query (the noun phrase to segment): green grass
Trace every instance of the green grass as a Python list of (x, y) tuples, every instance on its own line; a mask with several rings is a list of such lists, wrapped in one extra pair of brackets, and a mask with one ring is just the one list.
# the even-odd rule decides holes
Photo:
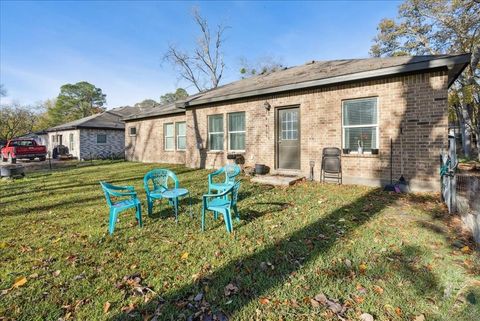
[[(427, 320), (474, 320), (480, 313), (480, 265), (478, 253), (458, 248), (458, 237), (445, 218), (444, 207), (435, 195), (393, 195), (368, 187), (327, 185), (316, 183), (301, 183), (287, 189), (269, 187), (252, 184), (245, 177), (241, 190), (239, 208), (242, 220), (234, 225), (234, 233), (228, 236), (222, 219), (215, 221), (209, 215), (206, 232), (200, 233), (200, 197), (207, 189), (207, 171), (169, 165), (178, 175), (181, 184), (193, 193), (194, 219), (189, 219), (184, 201), (178, 225), (174, 221), (172, 209), (164, 203), (156, 205), (152, 219), (147, 217), (142, 178), (149, 169), (166, 165), (99, 162), (96, 166), (76, 167), (53, 172), (30, 173), (24, 180), (0, 181), (0, 291), (0, 320), (179, 320), (191, 317), (199, 319), (210, 313), (222, 313), (234, 320), (339, 320), (338, 316), (325, 306), (311, 301), (318, 293), (324, 293), (329, 300), (337, 300), (345, 308), (341, 317), (357, 321), (362, 313), (370, 313), (377, 320), (411, 320), (423, 314)], [(144, 229), (137, 226), (132, 212), (122, 214), (112, 237), (107, 234), (108, 212), (98, 179), (121, 185), (135, 185), (144, 206)], [(27, 283), (11, 289), (17, 278), (26, 277)], [(225, 295), (225, 287), (231, 282), (234, 294)], [(104, 312), (107, 301), (110, 307)]]

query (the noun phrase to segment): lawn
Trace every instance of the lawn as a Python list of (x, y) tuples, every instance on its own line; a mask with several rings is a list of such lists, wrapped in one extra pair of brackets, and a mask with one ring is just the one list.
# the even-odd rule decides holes
[[(241, 221), (234, 224), (234, 233), (227, 235), (222, 218), (216, 221), (209, 215), (204, 233), (200, 231), (201, 195), (207, 191), (207, 170), (195, 170), (180, 166), (114, 162), (100, 162), (93, 165), (29, 174), (27, 178), (13, 181), (0, 181), (0, 291), (0, 320), (214, 320), (361, 320), (362, 313), (368, 313), (378, 320), (475, 320), (480, 314), (480, 260), (472, 245), (455, 229), (454, 220), (446, 218), (445, 208), (435, 195), (396, 195), (365, 187), (302, 182), (287, 189), (256, 185), (243, 178), (239, 204)], [(177, 173), (182, 186), (192, 191), (194, 218), (186, 215), (188, 201), (183, 201), (178, 226), (174, 220), (172, 208), (163, 203), (155, 206), (152, 218), (147, 216), (142, 177), (149, 170), (159, 166), (168, 167)], [(121, 215), (114, 236), (107, 235), (108, 211), (98, 180), (104, 180), (121, 185), (134, 185), (143, 201), (144, 228), (137, 227), (133, 211)]]

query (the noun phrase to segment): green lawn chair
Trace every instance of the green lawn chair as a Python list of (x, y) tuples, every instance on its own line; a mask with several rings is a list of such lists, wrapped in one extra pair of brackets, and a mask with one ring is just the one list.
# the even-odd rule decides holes
[[(209, 193), (216, 191), (220, 193), (225, 191), (232, 187), (235, 182), (235, 178), (240, 174), (241, 170), (240, 166), (236, 164), (228, 164), (216, 171), (208, 175)], [(214, 177), (222, 175), (222, 173), (225, 177), (224, 180), (220, 182), (215, 182)]]
[[(101, 181), (100, 183), (110, 210), (109, 221), (109, 233), (113, 234), (118, 216), (119, 213), (131, 208), (136, 208), (136, 218), (141, 228), (143, 225), (141, 213), (141, 204), (138, 198), (133, 186), (117, 186), (110, 184)], [(113, 201), (112, 197), (117, 198), (121, 198), (124, 200)]]
[(231, 233), (233, 229), (231, 215), (231, 211), (233, 210), (235, 214), (237, 222), (240, 220), (237, 207), (238, 192), (240, 187), (240, 181), (237, 181), (228, 189), (218, 194), (207, 194), (203, 195), (202, 210), (202, 231), (206, 230), (205, 229), (205, 211), (212, 211), (214, 214), (214, 219), (218, 219), (218, 213), (223, 214), (226, 227), (228, 233)]

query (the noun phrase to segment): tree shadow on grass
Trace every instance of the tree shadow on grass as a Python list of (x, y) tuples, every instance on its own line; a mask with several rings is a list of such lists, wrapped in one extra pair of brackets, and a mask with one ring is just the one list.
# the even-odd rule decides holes
[(37, 205), (29, 203), (32, 206), (24, 206), (8, 210), (3, 209), (0, 216), (6, 217), (9, 216), (14, 216), (27, 215), (32, 212), (43, 211), (47, 211), (54, 210), (58, 208), (64, 208), (69, 206), (73, 207), (78, 206), (82, 206), (86, 205), (91, 201), (98, 201), (103, 196), (99, 194), (99, 195), (88, 197), (70, 199), (70, 200), (61, 201), (54, 203), (50, 203), (43, 205)]
[[(374, 217), (385, 207), (392, 203), (397, 197), (375, 190), (359, 198), (351, 203), (333, 210), (315, 222), (301, 229), (296, 231), (272, 245), (251, 255), (230, 262), (224, 266), (214, 271), (204, 271), (198, 280), (171, 292), (159, 293), (159, 297), (129, 313), (122, 313), (112, 316), (109, 320), (131, 320), (132, 318), (141, 319), (141, 314), (156, 313), (160, 315), (158, 319), (178, 319), (181, 315), (192, 316), (200, 311), (195, 306), (194, 302), (189, 302), (189, 297), (203, 291), (204, 287), (208, 286), (210, 290), (204, 295), (204, 301), (208, 303), (208, 309), (195, 316), (194, 320), (206, 317), (211, 313), (222, 311), (227, 315), (232, 316), (251, 302), (257, 300), (285, 282), (291, 274), (301, 269), (304, 265), (329, 252), (333, 245), (346, 240), (351, 233)], [(224, 288), (230, 283), (234, 283), (240, 290), (235, 296), (227, 299), (224, 295)], [(337, 236), (335, 226), (339, 219), (344, 219), (350, 223), (344, 228), (343, 236)], [(257, 273), (261, 262), (271, 262), (276, 268), (266, 273)], [(364, 205), (369, 205), (366, 211)], [(233, 301), (227, 304), (229, 300)]]

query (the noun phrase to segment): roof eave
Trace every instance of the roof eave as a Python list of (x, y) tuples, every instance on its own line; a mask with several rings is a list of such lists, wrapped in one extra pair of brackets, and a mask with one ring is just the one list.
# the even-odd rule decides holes
[[(444, 68), (448, 68), (449, 72), (449, 86), (456, 78), (463, 71), (470, 61), (470, 54), (461, 54), (463, 55), (452, 56), (398, 66), (390, 67), (367, 71), (349, 74), (333, 77), (273, 87), (239, 93), (220, 96), (216, 97), (192, 100), (185, 103), (185, 108), (211, 103), (217, 102), (251, 97), (281, 92), (318, 87), (335, 84), (382, 77), (415, 72), (426, 70)], [(457, 71), (456, 76), (450, 76), (450, 71)], [(458, 67), (461, 70), (458, 72)]]
[(121, 119), (125, 122), (137, 120), (142, 119), (150, 118), (154, 118), (163, 116), (167, 116), (176, 114), (180, 114), (185, 113), (184, 107), (183, 110), (171, 111), (172, 112), (162, 113), (156, 113), (145, 115), (132, 115)]

